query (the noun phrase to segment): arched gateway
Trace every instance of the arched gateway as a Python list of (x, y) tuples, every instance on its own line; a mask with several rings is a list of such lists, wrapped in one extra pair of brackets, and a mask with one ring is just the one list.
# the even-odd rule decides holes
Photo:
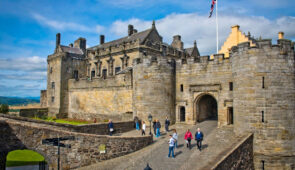
[(195, 101), (194, 108), (195, 106), (195, 117), (197, 122), (201, 122), (208, 119), (213, 120), (217, 120), (218, 116), (218, 111), (217, 102), (215, 98), (212, 95), (208, 94), (202, 94), (204, 95), (200, 95)]

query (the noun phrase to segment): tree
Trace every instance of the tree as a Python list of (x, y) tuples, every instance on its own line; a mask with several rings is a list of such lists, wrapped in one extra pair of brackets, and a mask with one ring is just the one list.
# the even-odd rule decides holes
[(2, 104), (0, 108), (0, 113), (2, 113), (7, 114), (9, 111), (9, 106), (6, 104)]

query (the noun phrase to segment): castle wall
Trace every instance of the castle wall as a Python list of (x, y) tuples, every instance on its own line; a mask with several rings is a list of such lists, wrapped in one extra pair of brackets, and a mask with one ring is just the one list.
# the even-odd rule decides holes
[(254, 153), (255, 169), (261, 169), (264, 160), (265, 169), (282, 169), (287, 166), (294, 166), (295, 154), (295, 121), (294, 117), (295, 113), (295, 79), (294, 74), (295, 70), (294, 63), (294, 47), (291, 48), (291, 41), (287, 40), (279, 40), (277, 45), (272, 45), (270, 40), (257, 41), (257, 47), (250, 47), (249, 43), (242, 43), (233, 49), (232, 59), (234, 84), (234, 103), (233, 101), (235, 115), (234, 120), (235, 121), (234, 128), (236, 134), (240, 134), (246, 131), (254, 133)]
[[(60, 105), (60, 96), (61, 76), (61, 65), (62, 61), (60, 57), (59, 57), (55, 54), (56, 55), (48, 56), (47, 81), (47, 102), (49, 110), (48, 111), (50, 115), (55, 115), (59, 113)], [(53, 89), (52, 84), (54, 81), (54, 87)]]
[(132, 94), (131, 73), (121, 74), (105, 79), (95, 78), (91, 80), (83, 79), (77, 81), (73, 79), (69, 80), (69, 117), (72, 118), (91, 120), (95, 119), (103, 121), (109, 119), (109, 118), (117, 120), (124, 119), (125, 114), (132, 112)]
[(138, 117), (143, 120), (147, 121), (149, 113), (153, 116), (153, 119), (159, 119), (162, 124), (163, 124), (166, 117), (167, 116), (173, 124), (175, 121), (175, 112), (174, 108), (175, 98), (175, 91), (174, 87), (175, 81), (175, 67), (173, 62), (169, 61), (166, 57), (159, 56), (146, 56), (142, 55), (140, 59), (134, 59), (133, 72), (133, 115)]
[(48, 61), (47, 84), (47, 102), (49, 109), (48, 111), (50, 116), (67, 117), (68, 109), (68, 80), (74, 76), (74, 71), (77, 70), (78, 72), (78, 77), (82, 77), (85, 76), (85, 60), (79, 55), (77, 55), (59, 52), (52, 55), (48, 56)]
[(47, 107), (47, 101), (48, 103), (47, 94), (47, 90), (41, 90), (40, 93), (40, 107)]
[[(232, 98), (233, 92), (229, 90), (229, 82), (232, 82), (231, 62), (231, 58), (224, 59), (223, 55), (215, 55), (213, 60), (209, 60), (209, 56), (202, 56), (198, 59), (191, 58), (185, 59), (181, 59), (177, 60), (176, 73), (176, 121), (180, 123), (180, 108), (185, 106), (185, 122), (192, 124), (196, 123), (197, 118), (198, 114), (198, 110), (197, 105), (199, 100), (202, 96), (206, 94), (210, 95), (215, 98), (217, 102), (218, 116), (218, 124), (223, 125), (227, 124), (227, 109), (232, 106)], [(183, 91), (181, 91), (181, 84), (183, 87)]]

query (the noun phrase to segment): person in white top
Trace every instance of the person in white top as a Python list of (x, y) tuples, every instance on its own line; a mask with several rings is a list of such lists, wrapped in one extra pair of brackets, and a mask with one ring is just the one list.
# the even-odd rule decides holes
[(170, 156), (172, 152), (172, 158), (175, 158), (174, 151), (175, 139), (171, 136), (173, 135), (168, 135), (170, 136), (169, 145), (169, 150), (168, 159)]
[(142, 121), (142, 135), (145, 135), (146, 125), (144, 121)]
[(177, 144), (178, 136), (176, 129), (173, 130), (173, 135), (172, 136), (175, 141), (175, 143), (174, 147), (177, 148)]

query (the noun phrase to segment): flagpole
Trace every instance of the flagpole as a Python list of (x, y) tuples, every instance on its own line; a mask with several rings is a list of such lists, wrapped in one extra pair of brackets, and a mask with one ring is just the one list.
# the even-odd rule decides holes
[(218, 40), (218, 0), (216, 0), (216, 54), (218, 54), (218, 45), (219, 47)]

